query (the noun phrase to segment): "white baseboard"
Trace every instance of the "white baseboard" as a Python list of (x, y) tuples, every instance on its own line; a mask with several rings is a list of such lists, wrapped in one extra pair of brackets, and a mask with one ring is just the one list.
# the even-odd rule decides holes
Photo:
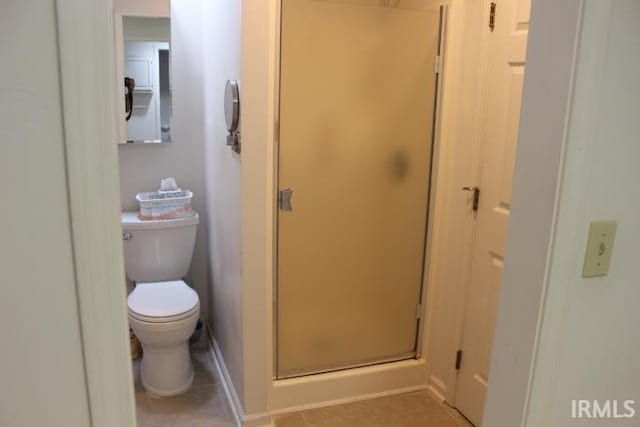
[(446, 399), (447, 389), (443, 381), (434, 375), (430, 375), (427, 388), (430, 393), (438, 400), (445, 403)]
[(272, 418), (271, 414), (265, 412), (265, 413), (254, 414), (248, 415), (243, 417), (242, 427), (272, 427), (273, 425)]
[(438, 392), (427, 381), (426, 368), (424, 359), (408, 360), (303, 377), (280, 380), (274, 380), (270, 396), (271, 407), (269, 412), (250, 414), (245, 414), (242, 404), (226, 366), (222, 353), (210, 330), (208, 330), (209, 350), (222, 383), (226, 397), (231, 408), (235, 422), (238, 427), (263, 427), (272, 426), (272, 417), (293, 412), (348, 403), (426, 389), (441, 399)]
[(441, 379), (434, 375), (429, 375), (429, 383), (427, 388), (436, 399), (444, 403), (447, 399), (447, 394), (448, 392), (447, 387)]
[(221, 351), (211, 331), (207, 326), (209, 342), (209, 351), (211, 355), (218, 374), (221, 380), (226, 397), (232, 412), (235, 423), (238, 427), (272, 427), (272, 415), (266, 412), (254, 414), (245, 414), (242, 405), (227, 368)]
[(271, 396), (271, 414), (276, 415), (376, 398), (391, 395), (428, 389), (426, 368), (424, 359), (416, 359), (389, 363), (328, 373), (281, 380), (274, 380)]

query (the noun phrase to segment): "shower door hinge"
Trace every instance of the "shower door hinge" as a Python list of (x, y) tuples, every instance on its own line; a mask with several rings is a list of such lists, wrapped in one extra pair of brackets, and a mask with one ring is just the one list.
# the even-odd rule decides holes
[(460, 370), (461, 366), (462, 358), (462, 350), (458, 350), (456, 353), (455, 368), (456, 370)]
[(493, 31), (495, 27), (495, 20), (496, 6), (497, 8), (496, 2), (491, 2), (490, 6), (489, 23), (489, 27), (491, 31)]
[(416, 309), (416, 319), (421, 319), (422, 315), (422, 304), (417, 304)]
[(436, 55), (435, 59), (435, 63), (434, 70), (435, 74), (440, 74), (441, 72), (441, 57), (440, 55)]

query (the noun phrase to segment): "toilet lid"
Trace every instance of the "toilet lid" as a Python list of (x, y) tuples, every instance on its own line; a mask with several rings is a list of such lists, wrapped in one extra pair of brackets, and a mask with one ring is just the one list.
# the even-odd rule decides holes
[(160, 321), (189, 313), (198, 307), (199, 302), (197, 293), (182, 281), (170, 281), (166, 282), (138, 283), (135, 288), (128, 297), (128, 307), (131, 314), (144, 318), (157, 319)]

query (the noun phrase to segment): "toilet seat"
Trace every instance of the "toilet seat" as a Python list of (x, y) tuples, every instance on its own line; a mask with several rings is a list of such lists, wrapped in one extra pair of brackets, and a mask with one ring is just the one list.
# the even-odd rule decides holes
[(196, 292), (182, 281), (168, 281), (166, 282), (138, 283), (135, 288), (128, 297), (128, 306), (129, 316), (143, 322), (154, 323), (164, 323), (173, 322), (190, 317), (199, 313), (199, 300)]

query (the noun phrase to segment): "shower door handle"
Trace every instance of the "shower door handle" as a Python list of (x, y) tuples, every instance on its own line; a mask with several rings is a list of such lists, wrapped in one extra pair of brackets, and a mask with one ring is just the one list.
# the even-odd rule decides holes
[(293, 194), (293, 190), (289, 189), (286, 189), (279, 192), (279, 206), (281, 210), (288, 211), (293, 211), (292, 202), (291, 204)]

